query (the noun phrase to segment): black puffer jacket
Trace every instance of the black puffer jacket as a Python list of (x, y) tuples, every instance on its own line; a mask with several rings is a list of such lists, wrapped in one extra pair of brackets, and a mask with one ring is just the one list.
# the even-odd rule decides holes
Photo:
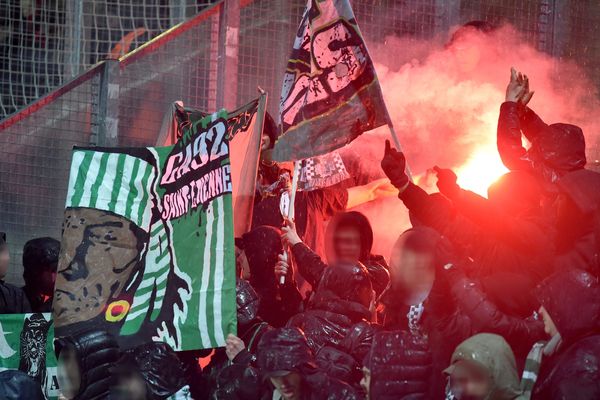
[(353, 264), (340, 263), (325, 270), (313, 298), (310, 302), (306, 311), (295, 316), (290, 319), (288, 326), (300, 328), (306, 335), (310, 347), (316, 354), (321, 347), (328, 345), (337, 347), (353, 328), (354, 324), (360, 324), (367, 330), (370, 326), (363, 323), (370, 320), (369, 306), (372, 295), (372, 288), (370, 279), (366, 269), (361, 263)]
[(161, 342), (150, 342), (126, 351), (115, 365), (114, 370), (115, 375), (137, 373), (143, 378), (146, 384), (147, 396), (148, 400), (156, 400), (165, 399), (175, 394), (187, 384), (185, 380), (185, 370), (183, 365), (179, 360), (172, 348), (168, 344)]
[(376, 334), (371, 348), (364, 360), (363, 365), (370, 370), (371, 376), (369, 391), (370, 399), (375, 400), (426, 399), (429, 390), (432, 371), (432, 362), (431, 353), (422, 339), (404, 331), (384, 332)]
[(532, 394), (532, 400), (588, 400), (600, 398), (600, 284), (598, 278), (578, 268), (559, 272), (543, 282), (537, 290), (538, 298), (552, 319), (562, 339), (561, 343), (554, 355), (542, 359), (541, 367)]
[(21, 399), (34, 400), (44, 400), (45, 397), (41, 389), (40, 383), (36, 381), (24, 372), (17, 370), (7, 370), (0, 372), (0, 399), (7, 400), (17, 400)]
[(62, 350), (68, 347), (73, 347), (76, 353), (80, 372), (80, 377), (81, 381), (78, 393), (74, 398), (76, 400), (97, 400), (109, 398), (109, 393), (111, 381), (111, 375), (110, 370), (119, 357), (119, 347), (114, 337), (107, 333), (102, 331), (91, 331), (72, 336), (62, 337), (55, 339), (54, 346), (57, 359), (59, 358)]
[[(355, 389), (343, 382), (330, 377), (326, 372), (318, 369), (313, 354), (308, 345), (304, 334), (298, 328), (283, 328), (270, 331), (263, 336), (259, 344), (257, 365), (263, 378), (267, 378), (273, 373), (279, 371), (297, 372), (302, 376), (302, 400), (357, 400), (363, 398)], [(263, 398), (272, 399), (272, 388)]]
[[(549, 183), (554, 183), (563, 175), (568, 172), (584, 168), (586, 163), (585, 140), (582, 130), (578, 126), (560, 123), (548, 125), (541, 120), (531, 109), (520, 106), (514, 102), (506, 102), (501, 105), (497, 133), (497, 142), (499, 153), (505, 166), (511, 170), (519, 170), (532, 171)], [(530, 149), (526, 150), (522, 144), (521, 133), (532, 143)]]

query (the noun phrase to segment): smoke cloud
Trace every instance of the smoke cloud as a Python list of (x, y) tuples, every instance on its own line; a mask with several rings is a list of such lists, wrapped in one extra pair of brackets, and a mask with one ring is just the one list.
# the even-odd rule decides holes
[[(419, 177), (417, 181), (429, 191), (435, 191), (435, 178), (427, 171), (435, 165), (455, 169), (461, 186), (485, 195), (487, 186), (505, 172), (496, 149), (496, 128), (500, 105), (503, 101), (512, 66), (529, 76), (531, 90), (536, 92), (529, 106), (547, 123), (565, 122), (580, 125), (586, 136), (588, 150), (598, 145), (600, 103), (596, 87), (575, 64), (550, 57), (527, 44), (511, 26), (504, 26), (490, 33), (475, 31), (466, 32), (449, 45), (439, 38), (429, 41), (417, 41), (404, 38), (390, 37), (383, 43), (369, 45), (376, 67), (388, 109), (413, 174)], [(399, 199), (389, 198), (359, 208), (372, 222), (376, 235), (374, 251), (388, 257), (391, 247), (401, 232), (409, 227), (407, 211)], [(384, 127), (360, 137), (341, 153), (360, 168), (359, 181), (383, 176), (379, 164), (383, 152), (384, 140), (390, 137), (388, 129)]]

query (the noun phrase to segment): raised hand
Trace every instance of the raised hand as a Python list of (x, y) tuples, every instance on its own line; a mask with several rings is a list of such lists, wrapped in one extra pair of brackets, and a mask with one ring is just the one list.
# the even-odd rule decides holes
[(232, 334), (229, 334), (226, 339), (226, 344), (225, 349), (227, 357), (231, 362), (245, 347), (244, 341), (238, 337)]
[(441, 193), (450, 199), (455, 198), (460, 192), (460, 188), (457, 182), (457, 176), (452, 170), (448, 169), (444, 169), (437, 166), (433, 168), (437, 175), (437, 186)]
[(400, 190), (404, 190), (409, 182), (409, 179), (405, 171), (406, 165), (406, 160), (404, 154), (391, 147), (389, 140), (386, 140), (384, 156), (381, 162), (381, 166), (384, 172), (394, 186)]
[(521, 96), (525, 93), (525, 89), (524, 78), (522, 74), (518, 73), (514, 67), (511, 70), (511, 77), (508, 85), (506, 91), (505, 101), (518, 102)]
[(296, 230), (295, 224), (293, 221), (286, 219), (285, 224), (282, 228), (282, 233), (281, 237), (283, 244), (292, 247), (296, 244), (302, 242), (302, 240), (299, 236)]

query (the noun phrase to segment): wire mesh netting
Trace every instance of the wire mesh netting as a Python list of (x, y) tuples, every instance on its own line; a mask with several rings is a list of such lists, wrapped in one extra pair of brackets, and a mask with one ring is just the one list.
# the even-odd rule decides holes
[[(118, 139), (112, 144), (122, 146), (146, 146), (155, 144), (165, 112), (172, 101), (181, 100), (190, 107), (212, 111), (226, 104), (227, 96), (239, 105), (257, 97), (257, 85), (270, 92), (268, 110), (276, 116), (283, 73), (306, 0), (230, 0), (206, 11), (207, 4), (215, 1), (173, 0), (26, 0), (0, 0), (0, 118), (17, 111), (108, 56), (117, 57), (128, 54), (112, 64), (102, 63), (82, 77), (33, 106), (0, 123), (0, 231), (7, 231), (12, 257), (12, 271), (8, 281), (19, 282), (22, 245), (30, 238), (49, 235), (59, 238), (69, 169), (71, 146), (99, 144), (99, 137), (112, 129)], [(359, 24), (369, 46), (382, 45), (390, 35), (412, 40), (447, 39), (449, 27), (474, 20), (513, 24), (530, 44), (557, 57), (573, 60), (585, 69), (599, 87), (600, 83), (600, 45), (597, 41), (600, 17), (600, 5), (597, 1), (535, 0), (352, 0), (352, 4)], [(162, 35), (164, 31), (186, 19), (186, 23)], [(207, 14), (194, 17), (202, 9)]]

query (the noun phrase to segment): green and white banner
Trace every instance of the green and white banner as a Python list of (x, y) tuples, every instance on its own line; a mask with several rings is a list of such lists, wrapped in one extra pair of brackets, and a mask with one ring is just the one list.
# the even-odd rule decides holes
[(50, 399), (58, 398), (57, 361), (54, 355), (53, 344), (53, 334), (51, 313), (36, 313), (34, 314), (8, 314), (0, 315), (0, 371), (11, 369), (21, 370), (39, 382), (46, 397)]
[[(179, 351), (224, 346), (226, 335), (236, 331), (235, 263), (234, 254), (232, 198), (232, 174), (229, 139), (241, 131), (249, 131), (251, 122), (256, 120), (252, 114), (245, 125), (224, 110), (211, 115), (194, 114), (174, 145), (165, 147), (131, 148), (76, 148), (73, 153), (54, 303), (54, 317), (57, 337), (84, 329), (103, 329), (113, 333), (124, 347), (132, 347), (148, 340), (165, 341)], [(256, 113), (258, 108), (254, 106), (242, 111)]]

